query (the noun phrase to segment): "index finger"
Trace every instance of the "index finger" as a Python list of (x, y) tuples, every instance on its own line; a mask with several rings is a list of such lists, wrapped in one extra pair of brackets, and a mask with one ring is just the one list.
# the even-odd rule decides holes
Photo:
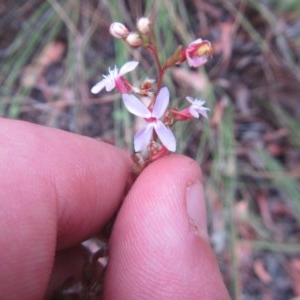
[[(23, 219), (28, 221), (38, 214), (44, 217), (44, 222), (53, 222), (57, 229), (56, 235), (58, 248), (63, 248), (73, 244), (92, 234), (108, 221), (119, 205), (128, 179), (130, 175), (130, 159), (128, 154), (124, 151), (110, 145), (84, 137), (59, 130), (39, 126), (24, 122), (5, 119), (0, 119), (0, 145), (0, 180), (2, 188), (0, 190), (2, 211), (5, 210), (6, 223), (14, 220), (12, 213), (17, 216), (19, 225)], [(4, 223), (3, 217), (0, 222)]]
[(1, 250), (0, 257), (1, 264), (0, 283), (0, 298), (9, 299), (13, 294), (15, 299), (42, 299), (51, 272), (55, 250), (69, 247), (78, 243), (97, 232), (109, 219), (117, 209), (122, 200), (124, 191), (131, 171), (129, 155), (123, 151), (107, 144), (59, 130), (39, 126), (19, 121), (0, 119), (0, 226), (1, 230), (0, 245)]

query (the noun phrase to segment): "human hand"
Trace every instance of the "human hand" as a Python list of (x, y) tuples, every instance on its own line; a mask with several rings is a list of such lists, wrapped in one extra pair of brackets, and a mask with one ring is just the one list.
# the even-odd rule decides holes
[[(0, 224), (1, 228), (0, 247), (0, 299), (43, 299), (49, 282), (56, 253), (71, 253), (80, 242), (97, 233), (117, 210), (123, 198), (124, 191), (131, 172), (131, 163), (129, 155), (123, 151), (107, 144), (58, 130), (39, 126), (23, 122), (1, 119), (0, 124), (0, 200)], [(173, 155), (158, 160), (146, 168), (137, 179), (128, 193), (115, 222), (110, 242), (109, 262), (104, 285), (104, 299), (230, 299), (222, 281), (214, 255), (209, 245), (206, 229), (206, 216), (199, 167), (191, 159), (181, 156)]]

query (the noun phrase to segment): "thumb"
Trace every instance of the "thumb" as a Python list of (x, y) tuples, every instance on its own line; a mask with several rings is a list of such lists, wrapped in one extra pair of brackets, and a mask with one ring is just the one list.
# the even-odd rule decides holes
[(105, 283), (105, 299), (226, 299), (230, 299), (224, 285), (213, 253), (208, 241), (206, 226), (206, 211), (201, 180), (201, 173), (197, 164), (190, 159), (182, 156), (173, 155), (158, 160), (145, 169), (136, 181), (127, 196), (118, 216), (111, 236), (110, 253)]

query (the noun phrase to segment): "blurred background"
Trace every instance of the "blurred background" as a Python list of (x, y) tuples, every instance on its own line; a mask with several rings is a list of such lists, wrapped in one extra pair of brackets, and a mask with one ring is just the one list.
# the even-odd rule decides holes
[(203, 68), (191, 69), (185, 64), (168, 70), (163, 82), (171, 91), (172, 107), (183, 107), (187, 95), (205, 99), (211, 110), (209, 120), (195, 120), (173, 126), (180, 152), (197, 160), (203, 171), (209, 218), (210, 237), (226, 284), (233, 299), (300, 299), (300, 129), (300, 0), (209, 0), (149, 0), (145, 1), (105, 0), (92, 1), (64, 0), (16, 0), (0, 2), (0, 116), (24, 120), (69, 131), (108, 142), (127, 149), (132, 149), (135, 121), (124, 108), (117, 92), (102, 92), (95, 96), (90, 93), (90, 88), (106, 74), (108, 67), (119, 66), (131, 59), (141, 61), (138, 70), (127, 75), (135, 82), (140, 82), (147, 77), (156, 78), (155, 65), (146, 51), (142, 49), (131, 49), (122, 41), (113, 39), (108, 32), (111, 21), (121, 21), (133, 31), (137, 18), (148, 15), (152, 20), (162, 61), (172, 54), (179, 44), (185, 45), (199, 37), (212, 41), (215, 54)]

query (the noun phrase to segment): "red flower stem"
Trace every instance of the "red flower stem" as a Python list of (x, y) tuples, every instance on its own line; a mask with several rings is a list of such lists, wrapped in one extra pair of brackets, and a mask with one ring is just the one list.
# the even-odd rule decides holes
[[(151, 34), (149, 38), (150, 38), (150, 44), (148, 48), (150, 52), (153, 56), (155, 62), (157, 66), (158, 71), (157, 88), (155, 95), (157, 95), (160, 90), (162, 85), (162, 80), (166, 69), (165, 65), (164, 67), (162, 67), (158, 53), (155, 41), (153, 34)], [(155, 101), (155, 97), (152, 102), (150, 106), (153, 106)]]
[(164, 73), (164, 71), (161, 65), (160, 60), (158, 55), (157, 50), (156, 48), (152, 49), (154, 50), (153, 53), (154, 59), (156, 63), (158, 70), (157, 88), (156, 94), (156, 96), (161, 88), (162, 82), (162, 81)]

